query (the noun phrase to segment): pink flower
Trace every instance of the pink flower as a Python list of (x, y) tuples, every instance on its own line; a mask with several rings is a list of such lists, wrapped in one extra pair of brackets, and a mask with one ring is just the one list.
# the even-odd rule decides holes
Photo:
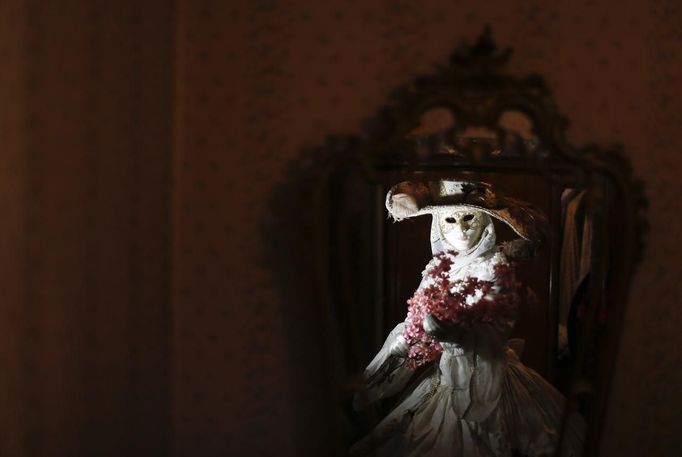
[[(418, 289), (408, 301), (408, 310), (403, 335), (410, 347), (405, 366), (415, 368), (436, 359), (442, 351), (442, 346), (423, 330), (423, 319), (427, 312), (446, 324), (492, 323), (498, 319), (513, 320), (519, 307), (520, 297), (518, 292), (520, 285), (515, 279), (512, 268), (506, 263), (494, 266), (495, 282), (482, 280), (473, 277), (451, 282), (448, 273), (453, 262), (449, 257), (454, 253), (443, 253), (435, 256), (436, 262), (425, 274), (434, 280), (431, 285)], [(498, 289), (496, 293), (494, 287)]]

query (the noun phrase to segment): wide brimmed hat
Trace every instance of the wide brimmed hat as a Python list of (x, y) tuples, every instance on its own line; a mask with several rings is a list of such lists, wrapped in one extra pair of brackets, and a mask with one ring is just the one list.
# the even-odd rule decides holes
[(474, 209), (479, 210), (507, 224), (513, 231), (526, 240), (539, 241), (544, 238), (548, 228), (547, 218), (537, 208), (526, 202), (516, 199), (505, 197), (495, 192), (490, 184), (483, 182), (474, 182), (451, 180), (438, 180), (440, 181), (420, 182), (403, 181), (397, 184), (391, 188), (386, 197), (386, 206), (392, 217), (396, 220), (400, 220), (417, 216), (461, 209)]

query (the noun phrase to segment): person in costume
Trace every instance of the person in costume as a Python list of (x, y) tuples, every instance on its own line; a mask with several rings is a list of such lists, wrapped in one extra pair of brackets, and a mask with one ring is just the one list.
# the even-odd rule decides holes
[(357, 442), (350, 450), (351, 456), (432, 457), (511, 457), (515, 455), (534, 457), (556, 455), (557, 446), (561, 446), (561, 456), (580, 456), (582, 447), (582, 425), (579, 417), (570, 420), (560, 440), (564, 416), (564, 400), (561, 394), (538, 374), (521, 363), (517, 354), (520, 345), (508, 342), (522, 296), (509, 261), (496, 242), (493, 217), (508, 225), (525, 241), (538, 241), (546, 223), (542, 214), (522, 201), (498, 196), (487, 183), (442, 180), (428, 183), (401, 182), (388, 191), (386, 206), (391, 216), (397, 220), (428, 214), (432, 215), (431, 242), (433, 257), (424, 270), (421, 283), (410, 300), (406, 319), (391, 331), (383, 346), (364, 372), (364, 388), (355, 396), (354, 407), (361, 409), (381, 399), (401, 393), (402, 397), (394, 408), (369, 435)]

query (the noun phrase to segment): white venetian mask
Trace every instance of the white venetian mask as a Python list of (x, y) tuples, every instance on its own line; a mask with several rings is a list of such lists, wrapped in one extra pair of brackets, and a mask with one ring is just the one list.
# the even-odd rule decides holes
[(470, 249), (477, 244), (486, 225), (486, 220), (485, 213), (474, 209), (462, 209), (451, 211), (443, 211), (438, 214), (438, 221), (441, 233), (447, 242), (457, 251), (465, 251)]

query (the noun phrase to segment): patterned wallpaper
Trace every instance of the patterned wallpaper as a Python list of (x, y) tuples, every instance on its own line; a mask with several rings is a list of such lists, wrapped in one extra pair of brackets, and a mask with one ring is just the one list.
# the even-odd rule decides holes
[(322, 144), (327, 133), (358, 133), (361, 123), (381, 106), (391, 89), (443, 62), (457, 42), (474, 39), (488, 23), (499, 43), (514, 47), (513, 71), (544, 74), (561, 110), (573, 122), (568, 135), (573, 144), (622, 142), (638, 175), (647, 183), (652, 228), (647, 254), (635, 280), (603, 446), (605, 456), (682, 455), (681, 334), (679, 243), (679, 127), (682, 122), (682, 7), (674, 0), (544, 2), (539, 0), (472, 2), (457, 0), (418, 2), (391, 0), (310, 2), (301, 0), (87, 1), (6, 0), (0, 3), (0, 138), (1, 284), (4, 293), (0, 309), (0, 456), (166, 455), (189, 456), (328, 455), (329, 425), (318, 418), (325, 408), (318, 366), (305, 358), (321, 354), (314, 303), (287, 302), (277, 286), (288, 273), (269, 268), (288, 220), (273, 218), (273, 191), (287, 179), (287, 169), (304, 148)]
[[(463, 39), (472, 40), (489, 23), (498, 42), (514, 47), (513, 70), (519, 73), (537, 72), (545, 76), (562, 111), (572, 120), (569, 137), (574, 144), (623, 142), (638, 175), (646, 180), (651, 201), (652, 233), (648, 251), (633, 291), (604, 446), (605, 455), (675, 455), (682, 445), (677, 431), (682, 424), (682, 402), (676, 388), (682, 380), (680, 352), (671, 349), (680, 343), (677, 277), (681, 272), (674, 256), (679, 252), (671, 210), (678, 209), (678, 130), (682, 106), (679, 92), (682, 10), (673, 1), (577, 2), (495, 1), (480, 3), (457, 1), (412, 2), (403, 0), (305, 2), (267, 0), (224, 3), (204, 0), (181, 3), (179, 18), (178, 91), (178, 128), (175, 259), (178, 296), (175, 305), (175, 442), (178, 455), (192, 455), (200, 448), (212, 455), (271, 455), (323, 451), (324, 426), (310, 420), (300, 428), (292, 418), (301, 420), (301, 382), (316, 393), (314, 373), (305, 370), (305, 361), (292, 361), (286, 345), (285, 317), (306, 304), (285, 302), (277, 296), (270, 270), (259, 261), (264, 243), (260, 226), (271, 218), (270, 195), (302, 148), (322, 144), (325, 134), (358, 132), (361, 121), (380, 107), (391, 89), (445, 60), (453, 47)], [(313, 346), (315, 331), (297, 339)], [(313, 379), (296, 376), (298, 369), (312, 375)]]

